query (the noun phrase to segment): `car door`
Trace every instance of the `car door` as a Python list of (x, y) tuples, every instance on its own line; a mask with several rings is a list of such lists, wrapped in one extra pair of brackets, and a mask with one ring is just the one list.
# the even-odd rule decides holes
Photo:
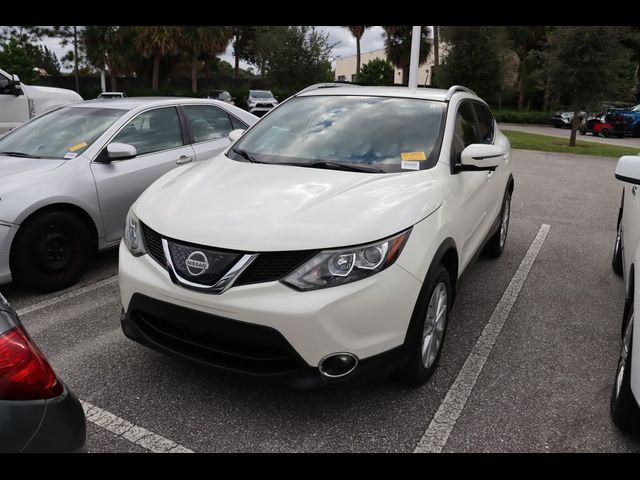
[(25, 94), (15, 95), (11, 87), (11, 81), (7, 76), (0, 72), (0, 135), (14, 128), (29, 119), (29, 111), (28, 100)]
[(190, 133), (190, 137), (195, 154), (196, 161), (205, 160), (211, 158), (229, 146), (231, 142), (227, 135), (232, 131), (239, 128), (244, 129), (248, 128), (248, 126), (223, 109), (212, 105), (183, 105), (182, 107)]
[[(508, 176), (507, 169), (504, 168), (504, 162), (500, 162), (497, 168), (493, 171), (486, 172), (487, 182), (487, 213), (490, 224), (497, 218), (501, 211), (502, 207), (502, 202), (507, 184), (508, 180)], [(495, 144), (495, 122), (490, 110), (486, 105), (478, 102), (472, 102), (478, 123), (479, 143), (486, 144)]]
[[(463, 171), (452, 174), (452, 182), (455, 189), (454, 195), (458, 197), (459, 207), (459, 231), (462, 242), (461, 266), (465, 266), (479, 247), (488, 231), (490, 226), (488, 216), (489, 193), (487, 188), (488, 178), (487, 171)], [(456, 113), (451, 158), (452, 165), (459, 164), (462, 151), (469, 145), (480, 142), (479, 131), (472, 102), (463, 100), (460, 104)]]
[(193, 160), (194, 152), (187, 139), (176, 106), (150, 109), (139, 114), (128, 122), (108, 143), (117, 142), (133, 145), (137, 151), (137, 156), (131, 159), (106, 162), (106, 146), (91, 165), (96, 184), (105, 233), (105, 239), (108, 243), (117, 241), (121, 238), (125, 217), (131, 205), (149, 185), (165, 173), (181, 164)]

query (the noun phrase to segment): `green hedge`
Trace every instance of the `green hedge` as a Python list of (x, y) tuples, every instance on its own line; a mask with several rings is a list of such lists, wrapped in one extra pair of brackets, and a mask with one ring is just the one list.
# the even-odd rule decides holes
[(531, 124), (551, 124), (550, 120), (553, 112), (535, 111), (528, 111), (506, 110), (492, 110), (493, 114), (497, 122), (502, 123)]

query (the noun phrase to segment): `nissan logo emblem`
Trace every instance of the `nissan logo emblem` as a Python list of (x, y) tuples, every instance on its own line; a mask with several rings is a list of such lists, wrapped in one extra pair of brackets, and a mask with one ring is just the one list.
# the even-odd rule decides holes
[(203, 252), (199, 251), (194, 251), (186, 258), (185, 265), (190, 275), (194, 276), (198, 276), (204, 273), (208, 270), (209, 266), (208, 260), (206, 256)]

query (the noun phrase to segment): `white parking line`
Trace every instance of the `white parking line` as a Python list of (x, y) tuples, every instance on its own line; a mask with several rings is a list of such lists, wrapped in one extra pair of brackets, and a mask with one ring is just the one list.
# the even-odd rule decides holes
[(64, 301), (73, 298), (102, 287), (117, 282), (118, 275), (113, 276), (98, 282), (71, 291), (61, 295), (56, 296), (35, 304), (16, 311), (16, 312), (20, 317), (25, 315), (48, 307)]
[(193, 451), (175, 442), (129, 422), (85, 401), (80, 400), (86, 415), (86, 420), (115, 434), (119, 437), (155, 453), (194, 453)]
[(493, 312), (488, 322), (433, 418), (430, 424), (415, 449), (413, 453), (439, 453), (443, 450), (454, 427), (466, 404), (468, 399), (497, 339), (527, 277), (531, 267), (535, 261), (550, 228), (550, 225), (542, 224), (537, 234)]

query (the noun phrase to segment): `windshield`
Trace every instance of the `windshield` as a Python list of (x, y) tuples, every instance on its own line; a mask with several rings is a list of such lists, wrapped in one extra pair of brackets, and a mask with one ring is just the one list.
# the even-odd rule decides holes
[(319, 162), (374, 169), (387, 173), (429, 168), (435, 162), (444, 118), (445, 103), (418, 99), (358, 96), (311, 96), (293, 98), (274, 110), (243, 136), (228, 153), (231, 158), (245, 162), (248, 156), (258, 162), (271, 163), (295, 163), (307, 167)]
[(256, 98), (273, 98), (273, 94), (269, 91), (251, 91), (249, 96)]
[(0, 153), (24, 156), (59, 159), (70, 159), (82, 153), (110, 126), (128, 110), (121, 109), (98, 108), (65, 107), (40, 116), (11, 132), (0, 140)]

